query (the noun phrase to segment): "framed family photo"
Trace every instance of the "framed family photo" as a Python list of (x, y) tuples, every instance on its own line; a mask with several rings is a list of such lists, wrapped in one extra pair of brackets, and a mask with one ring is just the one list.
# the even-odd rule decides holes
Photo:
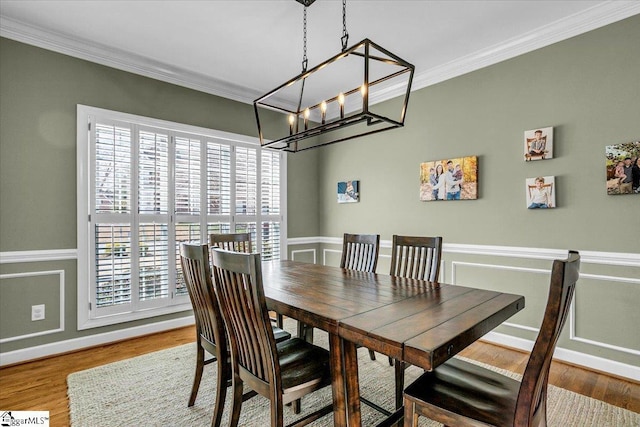
[(338, 203), (353, 203), (359, 201), (359, 181), (354, 180), (348, 181), (338, 182), (337, 187), (337, 199)]
[(547, 209), (556, 207), (556, 199), (555, 176), (540, 176), (532, 178), (526, 178), (526, 203), (528, 209)]
[(524, 155), (525, 161), (540, 160), (549, 159), (553, 158), (553, 127), (547, 127), (543, 128), (539, 128), (530, 130), (524, 132)]
[(640, 194), (640, 141), (636, 141), (621, 144), (606, 146), (606, 186), (608, 195)]
[(472, 200), (478, 198), (478, 190), (477, 186), (478, 176), (478, 161), (477, 156), (466, 156), (468, 157), (455, 158), (432, 161), (421, 163), (420, 170), (420, 201), (455, 200)]

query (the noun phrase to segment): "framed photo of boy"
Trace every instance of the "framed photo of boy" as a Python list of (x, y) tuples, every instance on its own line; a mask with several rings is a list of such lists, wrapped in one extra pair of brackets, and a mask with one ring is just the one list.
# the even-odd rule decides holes
[(548, 127), (544, 128), (540, 128), (529, 130), (524, 132), (524, 155), (525, 161), (540, 160), (549, 159), (553, 158), (553, 127)]
[(556, 204), (555, 195), (556, 195), (555, 182), (555, 176), (539, 176), (534, 178), (527, 178), (525, 187), (526, 195), (526, 203), (528, 209), (542, 209), (555, 208)]

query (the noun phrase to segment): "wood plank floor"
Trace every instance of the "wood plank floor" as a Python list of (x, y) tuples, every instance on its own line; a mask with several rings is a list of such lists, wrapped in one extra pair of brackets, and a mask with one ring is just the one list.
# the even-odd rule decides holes
[[(0, 410), (50, 410), (51, 426), (66, 426), (70, 425), (66, 381), (67, 376), (71, 373), (147, 353), (192, 342), (195, 340), (195, 330), (193, 326), (173, 330), (40, 360), (7, 367), (0, 369)], [(550, 383), (633, 411), (640, 412), (640, 384), (575, 367), (567, 364), (554, 362), (551, 368)], [(464, 356), (508, 370), (520, 373), (524, 370), (528, 355), (522, 352), (495, 346), (484, 342), (477, 342), (463, 352)]]

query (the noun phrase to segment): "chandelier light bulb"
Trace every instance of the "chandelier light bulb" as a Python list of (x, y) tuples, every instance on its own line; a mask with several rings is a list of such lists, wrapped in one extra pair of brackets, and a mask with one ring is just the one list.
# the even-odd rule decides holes
[(292, 114), (290, 114), (288, 118), (289, 124), (290, 135), (294, 134), (293, 133), (293, 128), (295, 120), (295, 116)]
[(308, 119), (310, 115), (310, 111), (309, 108), (306, 108), (304, 111), (304, 129), (307, 130), (308, 128)]

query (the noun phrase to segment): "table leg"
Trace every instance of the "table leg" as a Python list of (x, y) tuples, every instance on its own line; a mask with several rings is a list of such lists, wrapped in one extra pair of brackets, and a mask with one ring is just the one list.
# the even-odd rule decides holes
[(337, 335), (329, 333), (330, 360), (331, 364), (332, 388), (334, 419), (334, 426), (339, 427), (347, 426), (347, 414), (345, 402), (345, 381), (343, 361), (341, 346), (341, 340)]
[(346, 400), (348, 423), (348, 427), (361, 427), (361, 413), (359, 389), (358, 363), (357, 354), (357, 346), (352, 342), (341, 339), (344, 358), (344, 364), (346, 395)]
[(298, 338), (300, 338), (310, 343), (313, 343), (313, 330), (314, 328), (308, 325), (307, 325), (300, 321), (298, 321), (297, 334)]

